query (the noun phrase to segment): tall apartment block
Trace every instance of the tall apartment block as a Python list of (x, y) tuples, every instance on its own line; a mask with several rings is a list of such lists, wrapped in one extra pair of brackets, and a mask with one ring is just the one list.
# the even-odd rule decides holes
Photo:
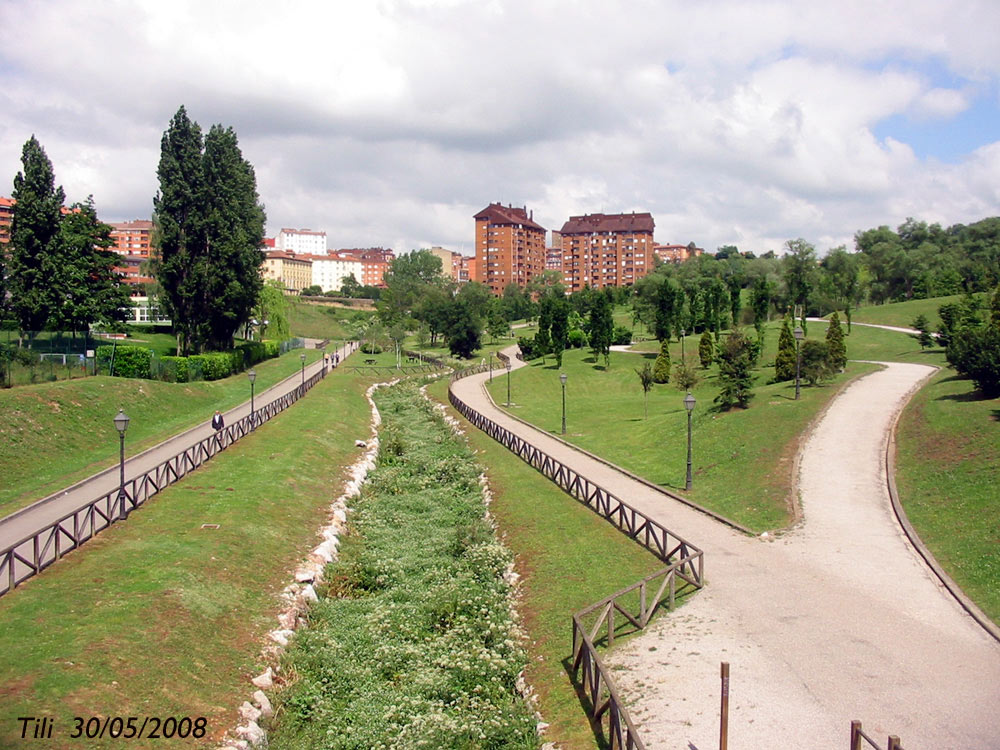
[(568, 292), (580, 291), (586, 286), (596, 289), (608, 286), (630, 286), (650, 272), (654, 266), (653, 253), (654, 220), (651, 213), (634, 213), (628, 214), (595, 214), (570, 217), (559, 232), (563, 256), (563, 279)]
[(546, 252), (546, 230), (533, 220), (533, 211), (529, 213), (525, 207), (519, 208), (492, 203), (475, 215), (475, 279), (488, 285), (495, 296), (500, 296), (509, 284), (514, 283), (522, 287), (545, 270)]

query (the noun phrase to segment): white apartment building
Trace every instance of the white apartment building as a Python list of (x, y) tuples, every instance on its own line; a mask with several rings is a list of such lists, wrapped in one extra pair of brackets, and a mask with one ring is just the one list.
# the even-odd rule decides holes
[(275, 249), (280, 251), (289, 252), (299, 255), (325, 255), (327, 251), (327, 239), (325, 231), (314, 231), (307, 229), (298, 229), (282, 228), (275, 239)]
[(305, 256), (312, 261), (312, 285), (319, 285), (324, 293), (333, 290), (338, 291), (342, 288), (344, 277), (353, 276), (358, 282), (362, 284), (363, 270), (363, 262), (359, 259), (337, 253)]

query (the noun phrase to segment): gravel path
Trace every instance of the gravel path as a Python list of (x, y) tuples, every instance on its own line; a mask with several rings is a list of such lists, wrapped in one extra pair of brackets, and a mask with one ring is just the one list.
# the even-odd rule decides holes
[[(647, 631), (612, 651), (607, 660), (650, 749), (705, 750), (719, 746), (719, 663), (731, 663), (730, 748), (801, 747), (846, 748), (851, 719), (860, 719), (872, 736), (898, 735), (908, 750), (941, 750), (945, 748), (1000, 749), (1000, 648), (939, 585), (898, 528), (888, 501), (883, 453), (892, 419), (931, 369), (921, 365), (887, 364), (885, 369), (857, 380), (835, 400), (802, 448), (799, 483), (804, 519), (795, 529), (769, 541), (745, 537), (544, 435), (502, 415), (483, 395), (480, 376), (454, 383), (463, 400), (568, 463), (705, 550), (708, 586), (675, 614), (658, 618)], [(611, 592), (594, 591), (594, 600)]]

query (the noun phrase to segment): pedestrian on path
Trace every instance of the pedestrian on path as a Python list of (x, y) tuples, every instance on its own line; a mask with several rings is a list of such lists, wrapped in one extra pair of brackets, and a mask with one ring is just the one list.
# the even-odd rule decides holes
[(225, 425), (223, 416), (219, 410), (216, 410), (214, 416), (212, 417), (211, 424), (216, 431), (217, 432), (223, 429)]

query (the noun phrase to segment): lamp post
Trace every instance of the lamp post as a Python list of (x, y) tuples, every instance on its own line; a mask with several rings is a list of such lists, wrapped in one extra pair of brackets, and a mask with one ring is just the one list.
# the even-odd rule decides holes
[(493, 360), (494, 353), (491, 351), (489, 355), (489, 382), (492, 383), (493, 381), (493, 364), (492, 360)]
[(692, 413), (697, 401), (689, 391), (684, 399), (684, 405), (687, 411), (687, 464), (685, 490), (690, 491), (692, 487)]
[(796, 370), (795, 393), (795, 400), (799, 400), (800, 396), (800, 367), (801, 363), (800, 350), (800, 342), (804, 335), (804, 333), (801, 327), (797, 326), (794, 330), (794, 337), (796, 341)]
[(680, 332), (681, 341), (682, 349), (682, 364), (686, 364), (684, 349), (685, 351), (685, 341), (686, 331), (683, 327)]
[(562, 388), (562, 434), (566, 435), (566, 388), (567, 376), (565, 373), (561, 373), (559, 377)]
[(511, 402), (510, 387), (510, 381), (511, 363), (509, 359), (505, 363), (506, 370), (507, 374), (507, 401), (505, 405), (509, 407)]
[(304, 394), (304, 371), (306, 355), (303, 351), (300, 355), (301, 367), (301, 386)]
[(254, 329), (259, 327), (260, 323), (255, 317), (250, 320), (250, 337), (251, 341), (254, 340)]
[(120, 485), (118, 499), (120, 510), (120, 518), (124, 520), (127, 516), (125, 487), (124, 452), (124, 447), (125, 433), (131, 419), (120, 409), (119, 413), (114, 417), (113, 422), (119, 433), (120, 439)]
[(254, 396), (256, 373), (254, 369), (250, 369), (247, 374), (251, 387), (251, 413), (250, 415), (251, 429), (255, 429), (255, 419)]

